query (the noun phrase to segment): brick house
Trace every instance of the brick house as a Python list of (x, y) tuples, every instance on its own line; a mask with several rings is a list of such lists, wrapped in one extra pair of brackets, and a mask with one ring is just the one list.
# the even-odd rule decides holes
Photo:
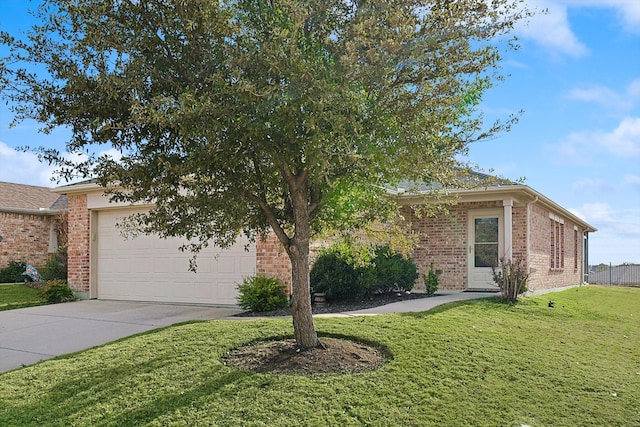
[(0, 269), (6, 267), (11, 261), (24, 261), (40, 269), (46, 263), (52, 253), (57, 251), (59, 242), (63, 242), (66, 225), (65, 215), (67, 208), (67, 201), (66, 196), (54, 193), (50, 188), (4, 182), (0, 182)]
[[(188, 272), (190, 254), (177, 250), (183, 242), (177, 239), (161, 239), (155, 236), (139, 236), (132, 239), (123, 235), (117, 226), (121, 219), (146, 207), (110, 203), (98, 185), (88, 182), (59, 188), (54, 191), (68, 196), (69, 212), (68, 259), (69, 283), (80, 296), (92, 298), (218, 304), (236, 304), (236, 285), (246, 276), (257, 274), (280, 277), (289, 286), (291, 281), (289, 260), (273, 234), (252, 244), (242, 238), (234, 247), (223, 250), (211, 246), (198, 255), (198, 273)], [(428, 271), (430, 263), (443, 271), (440, 281), (440, 290), (465, 290), (496, 289), (491, 279), (491, 266), (501, 257), (519, 258), (531, 272), (530, 289), (536, 291), (582, 284), (584, 277), (589, 234), (596, 229), (541, 194), (526, 185), (503, 184), (469, 190), (450, 191), (458, 200), (446, 213), (435, 217), (417, 217), (414, 207), (427, 201), (423, 195), (394, 192), (403, 204), (402, 215), (421, 236), (413, 255), (422, 275)], [(415, 290), (425, 289), (419, 278)]]
[[(447, 213), (427, 218), (418, 218), (412, 206), (425, 202), (424, 197), (408, 194), (397, 194), (403, 202), (402, 214), (420, 236), (420, 240), (413, 254), (413, 258), (422, 274), (426, 274), (432, 261), (435, 268), (443, 271), (440, 280), (440, 290), (493, 290), (498, 288), (492, 281), (491, 268), (500, 258), (519, 260), (530, 273), (529, 290), (535, 293), (584, 283), (588, 267), (588, 235), (596, 229), (564, 208), (527, 185), (503, 183), (499, 185), (449, 192), (458, 198), (456, 204), (448, 209)], [(423, 288), (423, 282), (419, 280), (415, 289)]]

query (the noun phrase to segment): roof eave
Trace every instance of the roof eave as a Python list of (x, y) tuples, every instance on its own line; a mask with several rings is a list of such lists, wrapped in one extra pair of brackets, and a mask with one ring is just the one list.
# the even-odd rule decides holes
[(103, 188), (94, 182), (85, 182), (81, 183), (60, 186), (50, 190), (58, 194), (64, 194), (68, 195), (79, 194), (85, 193), (102, 189)]
[(0, 207), (0, 212), (6, 213), (28, 215), (51, 216), (62, 214), (67, 212), (67, 209), (52, 209), (44, 208), (34, 209), (20, 208), (4, 207)]
[[(504, 199), (510, 196), (514, 198), (521, 198), (525, 196), (527, 202), (532, 203), (539, 203), (552, 210), (560, 213), (582, 227), (588, 232), (595, 232), (597, 229), (566, 209), (542, 194), (527, 185), (519, 184), (514, 185), (492, 186), (470, 189), (444, 189), (435, 191), (444, 194), (459, 197), (461, 201), (474, 201), (485, 200), (499, 197)], [(401, 200), (410, 203), (420, 204), (425, 202), (433, 192), (428, 190), (416, 193), (388, 192), (392, 195), (398, 196)]]

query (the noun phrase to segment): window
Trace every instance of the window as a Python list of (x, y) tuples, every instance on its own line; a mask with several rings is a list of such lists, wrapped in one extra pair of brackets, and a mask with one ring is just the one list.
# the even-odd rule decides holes
[(558, 218), (553, 215), (550, 219), (550, 268), (553, 270), (560, 270), (564, 269), (564, 223)]
[(476, 218), (474, 224), (475, 245), (474, 250), (475, 256), (474, 267), (497, 267), (499, 258), (499, 225), (497, 217), (487, 217), (485, 218)]

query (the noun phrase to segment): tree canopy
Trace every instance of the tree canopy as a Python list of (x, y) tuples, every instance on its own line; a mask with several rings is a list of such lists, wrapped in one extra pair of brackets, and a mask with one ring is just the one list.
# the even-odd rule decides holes
[[(42, 123), (45, 131), (62, 125), (73, 130), (67, 151), (86, 153), (85, 162), (70, 162), (59, 150), (43, 147), (38, 151), (43, 158), (58, 165), (62, 176), (76, 174), (96, 177), (116, 200), (154, 203), (150, 212), (137, 218), (144, 231), (193, 239), (195, 250), (209, 241), (227, 247), (241, 232), (253, 237), (273, 229), (292, 261), (294, 330), (300, 347), (317, 345), (308, 298), (308, 266), (309, 238), (324, 227), (348, 228), (389, 211), (384, 187), (405, 180), (449, 186), (455, 179), (459, 159), (470, 143), (504, 130), (511, 121), (485, 126), (475, 110), (483, 94), (499, 77), (500, 49), (512, 47), (504, 36), (528, 13), (517, 0), (306, 0), (236, 0), (232, 1), (160, 0), (151, 2), (130, 0), (45, 0), (37, 11), (39, 22), (23, 38), (1, 32), (0, 39), (11, 51), (0, 63), (0, 88), (4, 97), (12, 103), (17, 120), (32, 118)], [(95, 155), (103, 144), (116, 149), (121, 155), (116, 158)]]

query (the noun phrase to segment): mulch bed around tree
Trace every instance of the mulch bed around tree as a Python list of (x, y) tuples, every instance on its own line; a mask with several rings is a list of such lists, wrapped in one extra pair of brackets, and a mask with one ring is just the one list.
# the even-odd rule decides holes
[(230, 351), (224, 358), (224, 362), (239, 369), (248, 370), (264, 373), (291, 374), (301, 374), (305, 375), (321, 373), (327, 374), (332, 373), (340, 374), (369, 371), (376, 369), (385, 362), (385, 352), (373, 346), (339, 338), (321, 337), (323, 347), (299, 351), (293, 339), (262, 342), (241, 347)]
[[(384, 349), (342, 338), (320, 337), (323, 347), (301, 351), (297, 348), (293, 339), (283, 339), (251, 344), (231, 350), (224, 358), (224, 363), (240, 369), (266, 373), (311, 375), (319, 373), (326, 374), (342, 374), (375, 370), (382, 365), (391, 355), (386, 353)], [(329, 302), (324, 305), (313, 305), (313, 314), (322, 314), (348, 312), (366, 309), (402, 301), (430, 297), (423, 293), (393, 293), (384, 295), (376, 295), (361, 301), (351, 301)], [(260, 313), (246, 312), (236, 315), (240, 317), (263, 317), (290, 316), (290, 307), (284, 309)]]

